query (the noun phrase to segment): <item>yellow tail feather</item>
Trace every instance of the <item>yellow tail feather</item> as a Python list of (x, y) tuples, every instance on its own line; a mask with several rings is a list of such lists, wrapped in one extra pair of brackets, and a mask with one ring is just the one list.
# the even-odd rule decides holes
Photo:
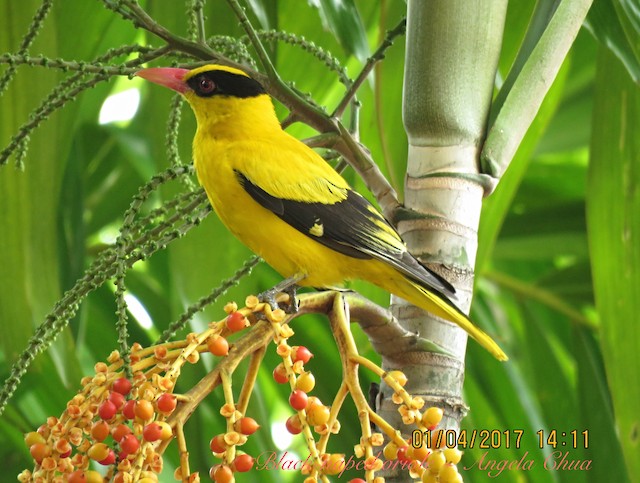
[(501, 361), (505, 361), (509, 359), (504, 352), (492, 338), (473, 323), (467, 316), (460, 312), (436, 295), (414, 282), (408, 279), (403, 277), (404, 283), (399, 284), (393, 292), (415, 305), (433, 314), (456, 324), (464, 330), (497, 359)]

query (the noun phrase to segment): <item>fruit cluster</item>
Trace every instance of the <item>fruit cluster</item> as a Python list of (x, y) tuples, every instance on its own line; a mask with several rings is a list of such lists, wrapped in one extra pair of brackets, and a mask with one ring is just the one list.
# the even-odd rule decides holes
[(173, 438), (173, 429), (165, 420), (176, 410), (178, 399), (172, 392), (175, 381), (160, 374), (157, 370), (145, 373), (141, 368), (149, 358), (159, 361), (167, 353), (160, 348), (149, 355), (138, 345), (134, 345), (131, 358), (138, 370), (133, 373), (132, 379), (124, 377), (121, 370), (122, 363), (117, 352), (112, 353), (109, 359), (110, 365), (99, 363), (95, 366), (96, 375), (82, 379), (83, 389), (67, 403), (67, 407), (60, 417), (48, 417), (47, 422), (25, 436), (25, 441), (36, 465), (33, 471), (26, 470), (19, 475), (18, 481), (88, 483), (103, 482), (103, 474), (89, 468), (92, 461), (108, 468), (107, 475), (112, 482), (123, 483), (133, 481), (135, 474), (137, 482), (152, 483), (159, 481), (157, 476), (162, 470), (162, 458), (158, 448), (164, 442)]
[[(183, 428), (189, 417), (210, 392), (221, 386), (225, 401), (219, 412), (226, 421), (226, 431), (211, 438), (210, 448), (214, 457), (220, 459), (209, 470), (209, 477), (218, 483), (234, 483), (235, 474), (252, 470), (255, 458), (239, 449), (260, 426), (246, 412), (265, 350), (272, 341), (282, 361), (272, 370), (275, 382), (289, 385), (289, 404), (294, 412), (284, 423), (291, 434), (303, 434), (309, 453), (308, 463), (301, 469), (307, 483), (327, 480), (327, 476), (341, 475), (353, 461), (342, 453), (328, 452), (329, 438), (340, 431), (339, 412), (348, 395), (357, 407), (361, 438), (354, 448), (354, 454), (364, 472), (364, 479), (356, 478), (354, 482), (382, 483), (385, 479), (376, 473), (387, 468), (390, 461), (402, 463), (412, 477), (426, 482), (453, 483), (462, 481), (456, 467), (461, 455), (457, 449), (439, 446), (414, 448), (402, 437), (400, 430), (391, 426), (370, 407), (358, 381), (358, 368), (363, 367), (374, 372), (394, 390), (393, 396), (404, 423), (420, 430), (435, 430), (442, 417), (442, 409), (430, 408), (423, 412), (424, 401), (407, 393), (404, 387), (408, 378), (400, 371), (386, 372), (358, 352), (349, 328), (348, 308), (341, 293), (314, 295), (329, 317), (343, 367), (342, 383), (329, 406), (312, 394), (316, 381), (308, 365), (313, 355), (305, 346), (288, 344), (294, 333), (289, 323), (299, 314), (287, 316), (282, 309), (274, 309), (250, 295), (241, 310), (233, 302), (225, 305), (226, 317), (199, 334), (191, 333), (183, 340), (142, 348), (138, 343), (132, 346), (129, 372), (117, 351), (112, 352), (107, 363), (96, 363), (95, 375), (83, 378), (81, 391), (69, 401), (61, 417), (50, 417), (38, 430), (27, 434), (24, 439), (34, 460), (34, 469), (22, 471), (18, 478), (20, 482), (93, 483), (108, 481), (118, 483), (156, 483), (163, 466), (162, 454), (175, 437), (180, 455), (180, 465), (173, 477), (186, 483), (200, 482), (200, 474), (190, 470)], [(175, 394), (175, 385), (185, 364), (198, 362), (205, 351), (219, 358), (211, 372), (185, 394)], [(231, 385), (231, 374), (245, 358), (250, 362), (237, 398)], [(231, 343), (227, 337), (248, 327), (252, 329)], [(372, 422), (382, 432), (371, 432)], [(95, 465), (103, 465), (104, 471), (95, 471)]]

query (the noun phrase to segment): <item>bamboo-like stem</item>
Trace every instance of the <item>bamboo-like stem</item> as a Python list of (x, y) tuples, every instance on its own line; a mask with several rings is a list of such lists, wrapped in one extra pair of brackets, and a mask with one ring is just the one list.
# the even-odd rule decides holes
[(557, 7), (544, 32), (514, 80), (489, 132), (481, 154), (482, 171), (490, 176), (498, 178), (504, 173), (539, 109), (569, 50), (582, 25), (593, 0), (562, 0)]

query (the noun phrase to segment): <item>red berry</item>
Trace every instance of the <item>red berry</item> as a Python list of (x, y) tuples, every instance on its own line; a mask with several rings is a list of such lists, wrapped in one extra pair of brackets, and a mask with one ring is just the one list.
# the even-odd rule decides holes
[(241, 472), (246, 472), (250, 470), (253, 466), (254, 458), (247, 454), (240, 454), (234, 459), (232, 464), (236, 471)]
[(248, 417), (244, 417), (237, 420), (234, 424), (234, 429), (244, 435), (250, 435), (259, 429), (260, 425), (252, 418)]
[(309, 350), (309, 349), (304, 346), (293, 346), (292, 356), (293, 362), (302, 361), (304, 365), (310, 360), (313, 355)]
[(127, 454), (131, 454), (136, 452), (139, 448), (140, 444), (139, 440), (132, 434), (125, 435), (120, 441), (120, 446), (121, 450)]
[(177, 400), (175, 395), (168, 393), (163, 394), (157, 399), (156, 404), (157, 409), (162, 413), (166, 415), (172, 413), (175, 408), (177, 404)]
[(113, 383), (112, 387), (112, 391), (119, 393), (125, 396), (128, 395), (131, 389), (132, 385), (131, 381), (126, 378), (122, 377), (123, 378), (116, 379)]
[(302, 425), (298, 415), (296, 414), (287, 419), (285, 425), (288, 432), (294, 435), (299, 434), (302, 430)]
[(143, 428), (143, 438), (146, 440), (144, 441), (153, 442), (161, 439), (162, 433), (162, 428), (159, 424), (155, 423), (150, 423)]
[(306, 393), (296, 388), (290, 395), (289, 402), (292, 408), (296, 410), (302, 410), (306, 408), (308, 400), (308, 397)]
[(213, 453), (222, 453), (227, 450), (227, 445), (224, 440), (224, 435), (221, 434), (216, 436), (210, 440), (210, 448)]
[(283, 363), (279, 363), (276, 367), (273, 372), (273, 377), (276, 382), (280, 384), (284, 384), (288, 381), (288, 377), (286, 371), (286, 369)]
[(135, 410), (134, 412), (135, 404), (136, 400), (128, 400), (124, 405), (122, 411), (122, 413), (127, 419), (131, 420), (135, 418)]
[(115, 461), (115, 455), (114, 451), (110, 449), (107, 457), (100, 461), (99, 460), (99, 464), (106, 466), (108, 466), (114, 463)]
[(355, 478), (351, 480), (347, 483), (365, 483), (367, 482), (363, 479), (359, 478)]
[(99, 406), (98, 413), (101, 419), (105, 420), (109, 420), (114, 417), (117, 411), (117, 408), (115, 404), (108, 399)]
[(407, 463), (411, 461), (411, 459), (407, 456), (408, 446), (403, 446), (398, 449), (397, 454), (397, 459), (398, 461)]
[(233, 312), (229, 314), (226, 320), (226, 326), (230, 331), (235, 332), (244, 329), (248, 324), (246, 319), (242, 313), (238, 312)]
[(118, 392), (112, 391), (109, 395), (108, 400), (110, 401), (115, 405), (117, 410), (121, 409), (125, 403), (125, 396)]

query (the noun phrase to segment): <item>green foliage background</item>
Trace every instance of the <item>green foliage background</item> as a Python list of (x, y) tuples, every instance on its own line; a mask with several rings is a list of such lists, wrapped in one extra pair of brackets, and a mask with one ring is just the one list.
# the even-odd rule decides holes
[[(524, 430), (520, 449), (503, 443), (483, 457), (494, 460), (535, 460), (533, 470), (507, 469), (494, 479), (502, 481), (561, 482), (640, 481), (640, 420), (635, 409), (640, 398), (640, 336), (637, 322), (640, 302), (640, 153), (637, 139), (640, 96), (638, 91), (637, 28), (633, 1), (597, 0), (589, 17), (589, 31), (583, 29), (504, 179), (483, 207), (472, 318), (495, 335), (512, 359), (506, 365), (495, 362), (474, 343), (469, 343), (465, 399), (471, 410), (463, 424), (465, 429)], [(167, 167), (164, 136), (171, 95), (162, 89), (121, 79), (98, 85), (55, 114), (32, 135), (23, 172), (6, 165), (0, 169), (0, 375), (2, 381), (30, 336), (65, 290), (70, 288), (105, 242), (104, 233), (116, 233), (134, 193), (154, 174)], [(3, 482), (31, 464), (21, 434), (39, 426), (50, 415), (59, 415), (85, 375), (117, 346), (112, 284), (106, 284), (89, 296), (79, 313), (47, 353), (38, 357), (0, 421), (0, 457), (5, 463)], [(191, 304), (238, 268), (251, 254), (228, 234), (213, 215), (200, 226), (127, 273), (127, 287), (145, 305), (157, 328), (145, 330), (132, 323), (131, 338), (146, 346)], [(303, 36), (336, 55), (354, 77), (371, 51), (406, 11), (403, 0), (281, 2), (246, 0), (253, 22), (258, 28), (283, 30)], [(361, 138), (385, 173), (401, 191), (407, 148), (401, 117), (404, 46), (400, 38), (361, 90)], [(159, 45), (97, 2), (70, 0), (56, 3), (29, 53), (77, 60), (94, 58), (106, 49), (138, 41)], [(290, 45), (268, 44), (279, 74), (331, 110), (345, 92), (334, 75), (308, 53)], [(0, 145), (4, 147), (35, 106), (62, 77), (56, 70), (22, 66), (0, 100)], [(315, 392), (325, 401), (337, 388), (340, 366), (328, 326), (320, 317), (297, 324), (295, 342), (309, 346), (316, 356), (309, 365), (320, 381)], [(253, 454), (277, 449), (269, 434), (269, 425), (282, 423), (287, 415), (285, 390), (272, 384), (269, 370), (277, 363), (275, 353), (269, 354), (249, 411), (264, 427), (246, 449)], [(223, 429), (218, 413), (222, 395), (213, 395), (186, 426), (193, 467), (205, 473), (212, 462), (207, 441)], [(590, 471), (547, 471), (542, 465), (554, 448), (539, 448), (537, 430), (565, 432), (589, 430), (589, 448), (557, 447), (572, 460), (593, 460)], [(0, 53), (15, 52), (40, 1), (0, 0)], [(100, 105), (109, 94), (130, 84), (140, 86), (143, 100), (135, 119), (126, 126), (96, 124)], [(510, 2), (496, 89), (500, 86), (514, 60), (534, 6), (532, 1)], [(279, 278), (262, 264), (247, 279), (191, 322), (193, 331), (222, 316), (221, 305), (272, 286)], [(243, 34), (226, 2), (213, 0), (206, 3), (207, 34), (238, 36)], [(180, 34), (187, 30), (183, 2), (141, 2), (157, 21)], [(189, 161), (194, 118), (185, 110), (181, 127), (180, 157)], [(360, 434), (344, 416), (340, 451), (351, 454)], [(184, 390), (196, 383), (211, 360), (180, 377)], [(460, 468), (473, 466), (487, 450), (467, 449)], [(260, 480), (290, 481), (300, 476), (277, 471), (259, 474)], [(490, 476), (476, 466), (463, 473), (466, 481), (490, 481)], [(356, 288), (380, 303), (386, 303), (388, 295), (356, 283)], [(365, 356), (377, 358), (363, 334), (356, 334)], [(168, 185), (150, 203), (156, 206), (176, 191)], [(295, 124), (290, 131), (301, 138), (312, 131)], [(178, 458), (169, 450), (167, 482)], [(351, 183), (362, 188), (352, 171), (346, 171)], [(300, 440), (291, 449), (304, 455)]]

